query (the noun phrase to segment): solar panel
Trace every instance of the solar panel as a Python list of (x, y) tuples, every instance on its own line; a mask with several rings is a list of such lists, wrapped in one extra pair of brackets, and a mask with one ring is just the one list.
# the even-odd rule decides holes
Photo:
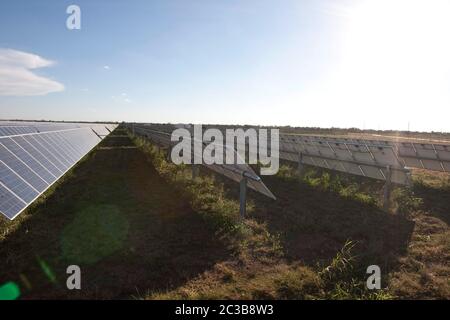
[(280, 134), (280, 158), (285, 160), (299, 162), (310, 165), (367, 177), (380, 180), (386, 180), (387, 174), (387, 166), (391, 171), (391, 181), (398, 184), (408, 185), (410, 181), (409, 172), (399, 158), (395, 150), (392, 146), (380, 143), (369, 143), (363, 140), (356, 140), (318, 136), (293, 135), (287, 134)]
[(26, 138), (25, 136), (19, 136), (10, 138), (12, 140), (16, 143), (28, 153), (31, 157), (35, 159), (49, 171), (54, 177), (58, 178), (63, 172), (63, 170), (58, 168), (49, 158), (50, 154), (47, 154), (47, 151), (42, 148), (36, 144), (36, 145), (31, 144)]
[(320, 136), (282, 134), (286, 136), (299, 136), (318, 141), (328, 141), (346, 143), (356, 143), (380, 146), (388, 146), (392, 147), (397, 157), (403, 165), (407, 167), (420, 168), (435, 171), (441, 171), (450, 172), (450, 144), (442, 143), (410, 141), (402, 141), (402, 138), (397, 138), (393, 140), (363, 139), (347, 138), (342, 137)]
[(70, 129), (86, 128), (90, 128), (96, 132), (99, 136), (103, 137), (107, 135), (118, 126), (115, 124), (108, 124), (86, 123), (60, 123), (38, 122), (8, 122), (0, 121), (0, 136), (6, 136), (21, 135), (31, 133), (38, 133), (58, 131)]
[[(202, 163), (202, 165), (236, 182), (240, 182), (244, 176), (247, 180), (248, 187), (270, 198), (275, 199), (275, 197), (272, 192), (268, 189), (257, 174), (253, 171), (251, 167), (246, 164), (239, 164), (237, 161), (233, 164), (208, 164)], [(138, 135), (143, 136), (160, 145), (166, 148), (169, 148), (175, 143), (171, 141), (171, 131), (176, 128), (168, 125), (135, 124), (129, 124), (128, 128)], [(237, 160), (239, 156), (235, 150), (230, 150), (226, 145), (215, 143), (220, 148), (227, 149), (233, 152), (234, 158)], [(192, 156), (195, 156), (196, 148), (192, 148)], [(193, 138), (191, 144), (195, 141)]]
[(15, 195), (9, 190), (0, 182), (0, 212), (8, 218), (12, 220), (15, 216), (25, 208), (27, 204), (25, 202)]
[(21, 123), (21, 125), (0, 123), (0, 213), (12, 220), (45, 191), (94, 147), (118, 125), (91, 124)]
[(29, 168), (37, 174), (48, 184), (53, 183), (56, 178), (41, 164), (39, 162), (16, 143), (12, 139), (8, 138), (8, 139), (0, 139), (0, 145), (2, 145), (12, 153), (19, 159), (25, 163)]
[[(235, 159), (235, 164), (202, 164), (206, 167), (223, 175), (236, 182), (240, 182), (244, 176), (248, 178), (247, 183), (248, 187), (272, 199), (276, 199), (272, 192), (267, 188), (260, 178), (253, 170), (249, 165), (245, 164), (243, 160), (235, 150), (225, 145), (215, 142), (209, 142), (210, 145), (215, 145), (216, 148), (220, 148), (223, 150), (223, 154), (226, 154), (228, 150), (233, 153), (233, 159)], [(240, 158), (240, 161), (236, 160)]]
[(64, 160), (62, 155), (51, 145), (41, 136), (43, 134), (37, 134), (35, 135), (30, 135), (25, 137), (30, 143), (40, 148), (40, 150), (45, 150), (48, 154), (49, 159), (53, 160), (53, 161), (58, 167), (61, 171), (65, 172), (69, 167), (69, 163)]
[(103, 137), (107, 136), (110, 132), (109, 128), (106, 126), (97, 126), (91, 129), (98, 135), (98, 136)]
[(10, 168), (0, 161), (0, 175), (1, 179), (0, 181), (3, 185), (3, 186), (7, 188), (25, 202), (31, 202), (40, 192)]
[(427, 143), (401, 142), (393, 143), (398, 151), (399, 156), (407, 166), (421, 168), (436, 171), (441, 171), (450, 172), (450, 145)]
[[(27, 178), (27, 182), (31, 187), (39, 192), (45, 189), (49, 185), (40, 177), (24, 163), (11, 152), (2, 145), (0, 145), (0, 163), (2, 163), (10, 169), (13, 172), (19, 176)], [(2, 180), (5, 177), (0, 176)]]
[(148, 126), (134, 126), (134, 132), (139, 135), (144, 136), (151, 140), (155, 143), (164, 147), (169, 148), (172, 144), (171, 137), (169, 133), (164, 132), (152, 129)]

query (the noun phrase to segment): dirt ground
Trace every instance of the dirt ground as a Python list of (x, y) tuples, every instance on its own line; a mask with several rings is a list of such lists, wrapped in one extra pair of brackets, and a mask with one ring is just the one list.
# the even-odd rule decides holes
[[(25, 299), (66, 298), (98, 299), (119, 298), (128, 298), (180, 286), (189, 279), (196, 276), (228, 255), (227, 250), (200, 217), (194, 213), (185, 199), (158, 176), (154, 168), (150, 166), (142, 152), (133, 147), (128, 137), (111, 137), (104, 140), (100, 147), (96, 150), (76, 168), (69, 178), (50, 195), (43, 205), (34, 208), (32, 214), (28, 214), (14, 231), (10, 231), (0, 245), (0, 282), (14, 281), (18, 284)], [(81, 266), (82, 275), (82, 291), (66, 290), (66, 268), (73, 264)]]

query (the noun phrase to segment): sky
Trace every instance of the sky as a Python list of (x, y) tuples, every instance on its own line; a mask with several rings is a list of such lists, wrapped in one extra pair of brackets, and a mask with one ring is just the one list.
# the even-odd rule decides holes
[[(450, 131), (450, 0), (444, 0), (131, 0), (127, 1), (111, 0), (1, 0), (0, 5), (0, 119), (24, 119), (193, 123), (245, 124), (307, 126), (425, 131)], [(81, 30), (71, 30), (66, 27), (67, 7), (73, 4), (79, 6), (81, 13)]]

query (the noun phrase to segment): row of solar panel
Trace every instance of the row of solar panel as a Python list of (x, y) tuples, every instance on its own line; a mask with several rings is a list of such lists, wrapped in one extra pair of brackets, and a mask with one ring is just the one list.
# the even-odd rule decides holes
[(65, 128), (77, 128), (94, 126), (99, 125), (108, 126), (112, 128), (116, 127), (117, 125), (116, 124), (108, 123), (88, 123), (66, 122), (40, 122), (18, 121), (14, 122), (8, 121), (1, 121), (0, 119), (0, 127), (9, 126), (29, 126), (38, 127), (47, 126)]
[(379, 146), (367, 144), (363, 144), (331, 143), (327, 141), (316, 141), (310, 140), (301, 136), (287, 137), (281, 134), (280, 141), (281, 150), (289, 152), (289, 151), (297, 153), (301, 152), (305, 154), (317, 155), (321, 155), (336, 158), (337, 160), (358, 161), (365, 163), (372, 163), (386, 166), (389, 165), (392, 167), (401, 167), (403, 166), (391, 146)]
[[(317, 166), (382, 180), (386, 180), (385, 167), (389, 166), (393, 171), (392, 180), (397, 183), (404, 184), (409, 184), (409, 171), (404, 167), (414, 167), (437, 171), (443, 171), (450, 172), (450, 145), (425, 143), (405, 142), (360, 139), (324, 136), (285, 134), (280, 134), (280, 158), (291, 161), (299, 161), (299, 153), (303, 155), (302, 161), (306, 164)], [(145, 125), (146, 128), (152, 127), (167, 132), (181, 126), (164, 125)], [(255, 149), (247, 143), (246, 147), (250, 155), (255, 156)]]
[[(390, 180), (395, 183), (406, 185), (410, 182), (410, 175), (408, 170), (406, 170), (394, 151), (392, 146), (382, 145), (368, 145), (361, 141), (350, 141), (327, 140), (321, 137), (280, 134), (279, 155), (281, 159), (287, 160), (324, 168), (381, 180), (386, 180), (387, 176), (387, 165), (391, 170)], [(140, 125), (134, 130), (144, 130), (151, 136), (153, 141), (170, 145), (170, 134), (166, 133), (176, 128), (174, 126), (166, 125), (161, 125), (155, 126), (147, 124), (148, 125)], [(248, 156), (259, 157), (258, 152), (257, 145), (251, 145), (248, 140), (245, 145), (239, 144), (235, 148), (247, 150)], [(220, 171), (224, 168), (210, 168), (216, 171)], [(157, 131), (164, 128), (164, 133)], [(237, 177), (229, 177), (235, 181)]]
[[(395, 183), (409, 184), (409, 174), (406, 167), (421, 168), (429, 170), (450, 172), (450, 145), (444, 145), (404, 142), (397, 142), (376, 140), (340, 138), (336, 137), (301, 135), (287, 134), (280, 134), (280, 158), (285, 160), (298, 162), (300, 153), (304, 156), (302, 161), (307, 164), (364, 176), (381, 180), (386, 180), (384, 172), (387, 165), (394, 169), (392, 179)], [(247, 144), (246, 148), (252, 147)], [(341, 162), (336, 165), (337, 161)]]
[(7, 125), (0, 123), (0, 136), (10, 136), (28, 134), (33, 133), (46, 132), (57, 131), (87, 127), (89, 127), (95, 131), (100, 131), (99, 135), (106, 135), (116, 126), (112, 124), (44, 124), (40, 123), (34, 124)]
[[(304, 150), (305, 154), (313, 153), (319, 149), (313, 147), (323, 145), (326, 147), (329, 145), (331, 149), (347, 149), (353, 153), (359, 154), (371, 163), (369, 153), (378, 153), (378, 156), (384, 155), (393, 161), (383, 162), (392, 166), (393, 162), (397, 162), (394, 158), (398, 159), (399, 163), (403, 166), (438, 171), (450, 172), (450, 144), (432, 142), (428, 143), (420, 142), (401, 141), (375, 140), (327, 136), (300, 135), (292, 134), (282, 134), (280, 136), (280, 141), (288, 145), (284, 151), (289, 152), (289, 151), (298, 152), (300, 148), (304, 147), (313, 146), (308, 150)], [(370, 146), (370, 151), (366, 146)], [(393, 152), (387, 150), (391, 148)]]
[(297, 139), (301, 136), (303, 140), (307, 140), (312, 143), (317, 142), (337, 144), (358, 145), (369, 145), (385, 147), (387, 146), (393, 148), (396, 155), (402, 164), (408, 167), (419, 168), (436, 171), (450, 172), (450, 145), (442, 143), (429, 143), (419, 142), (399, 141), (379, 140), (359, 139), (338, 137), (320, 136), (294, 135), (290, 134), (282, 134), (287, 139)]
[[(387, 174), (387, 165), (391, 170), (391, 181), (395, 183), (407, 185), (410, 181), (409, 171), (404, 168), (404, 164), (398, 158), (392, 146), (386, 145), (382, 145), (368, 144), (362, 141), (349, 141), (327, 140), (322, 137), (280, 134), (279, 149), (279, 158), (286, 160), (301, 163), (343, 172), (354, 175), (358, 175), (379, 180), (386, 180)], [(249, 157), (259, 158), (257, 142), (246, 141), (245, 144), (238, 142), (237, 149), (245, 150)], [(276, 153), (270, 152), (272, 157), (276, 157)]]
[[(259, 176), (255, 173), (251, 167), (246, 164), (241, 164), (236, 162), (235, 164), (209, 164), (203, 163), (203, 166), (220, 174), (236, 182), (240, 182), (244, 175), (248, 178), (247, 183), (248, 187), (270, 198), (275, 199), (273, 194), (261, 180)], [(169, 130), (168, 126), (160, 125), (156, 126), (148, 124), (129, 124), (128, 128), (138, 135), (146, 137), (156, 144), (169, 148), (175, 143), (171, 141), (171, 136), (168, 132)], [(192, 157), (197, 156), (195, 148), (192, 148)], [(233, 150), (234, 154), (234, 159), (238, 158), (237, 153)], [(163, 131), (159, 131), (162, 126), (165, 130)]]
[(5, 137), (0, 137), (0, 212), (8, 218), (13, 219), (55, 182), (67, 171), (102, 140), (90, 127), (81, 128), (41, 133), (35, 133)]

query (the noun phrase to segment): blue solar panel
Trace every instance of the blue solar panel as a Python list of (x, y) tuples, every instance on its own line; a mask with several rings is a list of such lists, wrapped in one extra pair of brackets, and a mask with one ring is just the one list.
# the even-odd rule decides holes
[[(35, 199), (102, 140), (103, 136), (109, 133), (105, 125), (53, 123), (21, 123), (17, 125), (13, 123), (0, 123), (0, 212), (10, 219), (14, 218)], [(109, 124), (107, 127), (112, 131), (116, 126)], [(96, 132), (102, 133), (100, 137)]]
[(32, 135), (28, 136), (23, 136), (24, 139), (34, 147), (48, 159), (53, 165), (57, 167), (60, 172), (63, 173), (66, 171), (66, 167), (62, 164), (60, 160), (59, 160), (53, 155), (54, 151), (50, 151), (43, 145)]
[(16, 196), (14, 195), (8, 190), (0, 183), (0, 212), (10, 219), (12, 219), (25, 208), (27, 204)]
[(19, 159), (2, 145), (0, 145), (0, 161), (2, 162), (7, 166), (15, 173), (26, 180), (28, 183), (30, 185), (39, 192), (41, 192), (47, 188), (48, 184)]
[(32, 170), (44, 180), (49, 184), (53, 183), (56, 179), (49, 171), (26, 151), (22, 148), (10, 138), (4, 138), (0, 139), (0, 143), (16, 156), (16, 157), (20, 159), (29, 166), (31, 170)]
[(33, 139), (34, 139), (50, 152), (62, 165), (64, 169), (64, 171), (68, 169), (70, 166), (70, 161), (66, 159), (56, 147), (50, 142), (46, 139), (44, 138), (43, 134), (41, 135), (35, 135), (29, 136)]
[(72, 163), (76, 162), (77, 160), (67, 149), (67, 148), (61, 145), (61, 143), (55, 134), (56, 133), (53, 133), (49, 134), (43, 134), (41, 135), (42, 139), (46, 141), (61, 157), (68, 165), (68, 167), (70, 167)]
[(5, 127), (0, 127), (0, 136), (4, 136), (19, 135), (23, 134), (36, 133), (37, 131), (36, 129), (32, 127), (18, 126), (3, 126)]
[(88, 145), (81, 143), (86, 140), (81, 132), (77, 135), (76, 136), (74, 132), (69, 131), (67, 132), (58, 133), (74, 151), (74, 152), (77, 156), (81, 157), (85, 154), (85, 150), (88, 150)]
[(0, 127), (0, 136), (6, 136), (8, 135), (5, 127)]
[[(59, 132), (55, 133), (55, 136), (60, 139), (62, 143), (67, 149), (73, 155), (78, 159), (83, 156), (84, 152), (84, 148), (79, 144), (73, 143), (73, 141), (75, 137), (71, 135), (68, 134), (72, 131), (67, 131), (65, 132)], [(78, 135), (81, 135), (81, 132), (79, 132)]]
[(38, 196), (39, 192), (32, 187), (32, 186), (28, 184), (9, 168), (2, 162), (0, 160), (0, 182), (12, 192), (20, 198), (26, 202), (29, 202), (33, 200)]
[(63, 172), (62, 170), (61, 170), (57, 167), (41, 152), (39, 150), (36, 145), (34, 146), (28, 142), (27, 141), (24, 137), (12, 137), (14, 138), (10, 138), (25, 150), (34, 158), (48, 170), (55, 178), (55, 179), (60, 177)]

